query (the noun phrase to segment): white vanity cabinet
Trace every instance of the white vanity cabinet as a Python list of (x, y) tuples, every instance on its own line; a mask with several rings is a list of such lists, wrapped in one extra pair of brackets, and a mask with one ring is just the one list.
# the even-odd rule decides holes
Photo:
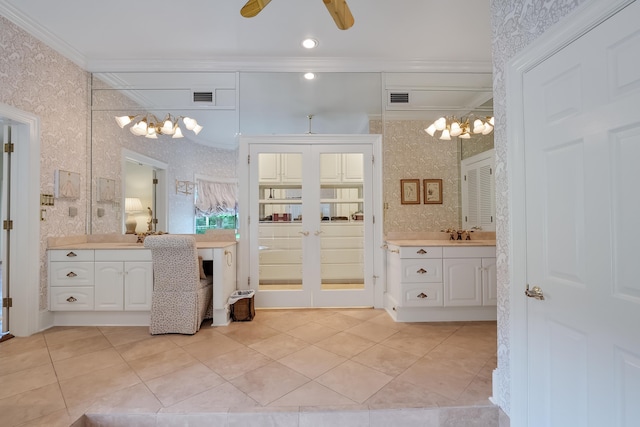
[(93, 285), (94, 275), (94, 250), (61, 250), (49, 252), (49, 258), (50, 310), (68, 310), (72, 311), (93, 310), (94, 306), (94, 289)]
[(151, 309), (151, 298), (153, 286), (153, 271), (150, 250), (139, 249), (141, 250), (95, 250), (95, 301), (94, 310), (106, 310), (147, 311)]
[(49, 250), (50, 311), (149, 311), (151, 307), (151, 297), (153, 285), (153, 273), (150, 250), (145, 249), (125, 250)]
[(387, 244), (387, 292), (385, 304), (386, 309), (396, 321), (447, 321), (496, 320), (497, 293), (495, 261), (495, 246), (474, 246), (463, 243), (452, 243), (441, 246), (410, 246)]

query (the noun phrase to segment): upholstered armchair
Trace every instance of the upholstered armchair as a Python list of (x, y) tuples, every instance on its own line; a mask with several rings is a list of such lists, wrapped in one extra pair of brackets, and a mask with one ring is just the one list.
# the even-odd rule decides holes
[(203, 320), (211, 317), (212, 310), (212, 280), (211, 276), (201, 279), (201, 273), (194, 235), (148, 235), (144, 240), (144, 247), (151, 249), (154, 277), (154, 282), (150, 323), (150, 334), (176, 333), (185, 334), (193, 334), (198, 331)]

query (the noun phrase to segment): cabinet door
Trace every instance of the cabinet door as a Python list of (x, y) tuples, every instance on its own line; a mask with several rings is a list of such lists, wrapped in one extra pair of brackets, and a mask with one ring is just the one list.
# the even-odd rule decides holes
[(363, 165), (364, 157), (362, 153), (347, 153), (342, 155), (342, 182), (363, 182)]
[(341, 165), (342, 159), (340, 153), (323, 153), (320, 157), (320, 179), (321, 183), (337, 183), (341, 182)]
[(283, 153), (280, 160), (281, 166), (281, 181), (284, 183), (302, 183), (302, 160), (301, 156), (297, 153)]
[(483, 295), (483, 305), (488, 306), (497, 306), (497, 281), (496, 258), (482, 258), (482, 273)]
[(124, 263), (124, 310), (133, 311), (147, 311), (151, 309), (151, 303), (153, 284), (153, 275), (152, 262), (137, 262), (132, 261)]
[(275, 153), (261, 153), (258, 157), (259, 165), (259, 181), (266, 183), (279, 183), (281, 178), (280, 177), (280, 155)]
[(94, 280), (95, 291), (94, 300), (95, 298), (94, 310), (101, 311), (118, 311), (123, 310), (123, 263), (120, 261), (103, 261), (95, 263), (95, 282)]
[(495, 181), (493, 173), (495, 161), (493, 154), (493, 149), (476, 156), (463, 160), (461, 167), (462, 175), (462, 200), (463, 228), (468, 229), (475, 227), (480, 227), (484, 230), (491, 231), (495, 230)]
[(444, 306), (478, 306), (482, 305), (482, 284), (481, 269), (482, 263), (480, 258), (467, 258), (463, 259), (443, 259), (444, 271)]

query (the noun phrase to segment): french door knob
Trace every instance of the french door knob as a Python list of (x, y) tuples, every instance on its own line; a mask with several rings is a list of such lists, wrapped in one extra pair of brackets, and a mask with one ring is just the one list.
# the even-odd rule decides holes
[(529, 288), (529, 284), (527, 284), (525, 292), (526, 297), (534, 298), (538, 300), (543, 300), (545, 299), (541, 288), (537, 286), (535, 286), (531, 289)]

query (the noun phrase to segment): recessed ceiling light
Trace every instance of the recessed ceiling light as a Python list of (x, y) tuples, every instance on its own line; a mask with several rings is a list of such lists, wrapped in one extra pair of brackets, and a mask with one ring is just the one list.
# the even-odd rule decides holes
[(318, 46), (318, 41), (314, 39), (310, 38), (309, 38), (302, 40), (302, 46), (308, 49), (312, 49)]
[(304, 74), (304, 78), (308, 80), (312, 80), (315, 79), (315, 74), (311, 72), (308, 72)]

